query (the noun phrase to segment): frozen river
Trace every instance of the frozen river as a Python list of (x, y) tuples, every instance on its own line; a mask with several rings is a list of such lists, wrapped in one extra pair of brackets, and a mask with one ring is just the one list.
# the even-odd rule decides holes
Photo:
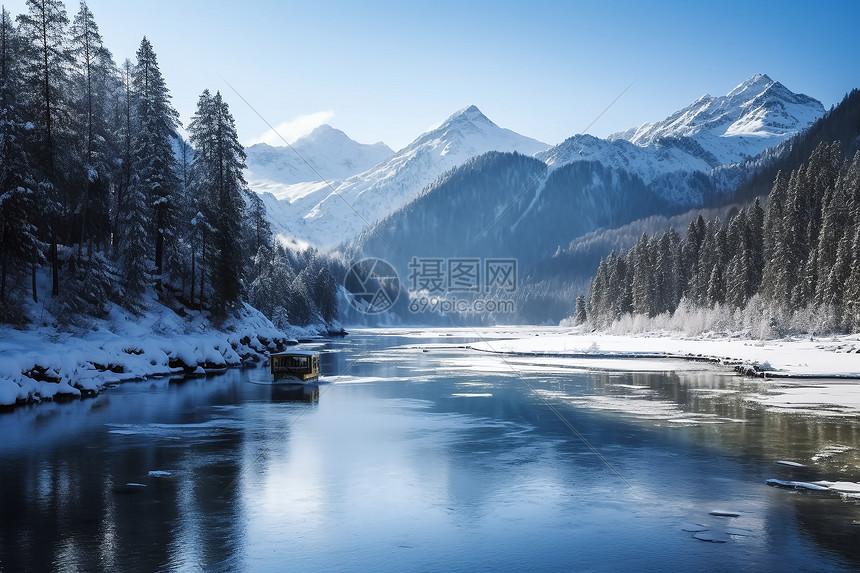
[(323, 382), (316, 388), (272, 387), (264, 369), (235, 371), (204, 379), (127, 383), (87, 400), (19, 408), (0, 417), (0, 571), (328, 571), (815, 570), (850, 570), (860, 567), (860, 506), (854, 497), (830, 491), (803, 491), (767, 486), (766, 479), (860, 481), (860, 420), (773, 411), (747, 397), (767, 391), (764, 384), (693, 362), (682, 372), (661, 372), (660, 362), (631, 361), (634, 372), (587, 371), (558, 359), (506, 359), (456, 347), (476, 340), (427, 334), (363, 332), (321, 345)]

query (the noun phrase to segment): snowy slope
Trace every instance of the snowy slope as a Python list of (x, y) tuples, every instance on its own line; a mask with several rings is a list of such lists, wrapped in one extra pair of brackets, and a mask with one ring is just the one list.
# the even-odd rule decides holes
[[(326, 186), (319, 176), (334, 184), (366, 170), (391, 157), (394, 153), (385, 143), (361, 144), (351, 139), (343, 132), (328, 125), (323, 125), (295, 141), (291, 146), (275, 147), (261, 143), (247, 148), (247, 166), (246, 177), (250, 187), (259, 193), (269, 192), (278, 198), (293, 201)], [(302, 158), (312, 165), (312, 169)]]
[(574, 161), (594, 161), (635, 174), (672, 202), (692, 206), (701, 204), (704, 175), (709, 177), (716, 168), (742, 162), (781, 142), (804, 129), (824, 114), (822, 103), (805, 95), (794, 93), (765, 75), (757, 74), (722, 97), (704, 96), (662, 121), (614, 134), (604, 140), (585, 135), (577, 135), (546, 151), (537, 155), (553, 169)]
[(611, 140), (623, 139), (640, 146), (651, 146), (662, 138), (692, 138), (717, 159), (718, 164), (723, 165), (739, 162), (756, 155), (807, 127), (825, 113), (822, 103), (804, 94), (796, 94), (764, 74), (756, 74), (732, 90), (726, 96), (715, 97), (704, 95), (689, 106), (656, 123), (651, 123), (609, 136)]
[[(442, 174), (471, 158), (489, 151), (516, 151), (523, 154), (532, 155), (547, 148), (546, 144), (497, 126), (473, 105), (454, 114), (437, 128), (424, 134), (389, 159), (364, 172), (331, 187), (320, 185), (312, 192), (296, 196), (289, 205), (276, 201), (278, 194), (263, 197), (269, 211), (269, 216), (278, 232), (324, 247), (334, 246), (343, 240), (357, 236), (367, 225), (385, 217), (415, 197), (427, 186)], [(266, 189), (251, 186), (258, 191)]]
[(662, 121), (636, 128), (601, 139), (586, 135), (576, 135), (551, 148), (541, 143), (497, 126), (473, 106), (457, 112), (436, 129), (424, 134), (394, 156), (366, 171), (330, 186), (314, 181), (291, 187), (288, 194), (283, 188), (252, 185), (264, 198), (276, 232), (327, 248), (354, 237), (368, 225), (383, 219), (416, 197), (441, 174), (487, 151), (514, 151), (534, 156), (548, 164), (550, 172), (572, 162), (593, 161), (637, 176), (671, 204), (687, 207), (700, 206), (707, 193), (730, 190), (731, 183), (720, 183), (713, 175), (715, 169), (743, 161), (799, 132), (824, 114), (822, 103), (807, 96), (794, 93), (765, 75), (757, 74), (722, 97), (704, 96)]
[(647, 147), (636, 145), (622, 139), (611, 140), (598, 138), (588, 135), (575, 135), (556, 146), (535, 156), (547, 163), (551, 168), (577, 161), (597, 161), (609, 167), (623, 169), (637, 175), (648, 184), (668, 173), (696, 171), (708, 172), (713, 168), (712, 159), (695, 141), (685, 140), (658, 140)]

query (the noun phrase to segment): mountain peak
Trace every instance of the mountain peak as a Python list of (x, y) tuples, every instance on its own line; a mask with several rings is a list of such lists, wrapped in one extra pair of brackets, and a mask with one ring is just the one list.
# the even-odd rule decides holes
[(684, 138), (694, 139), (719, 165), (737, 163), (757, 155), (765, 149), (802, 130), (824, 114), (824, 109), (821, 103), (811, 97), (793, 92), (767, 75), (759, 73), (754, 75), (730, 91), (726, 96), (714, 97), (703, 96), (687, 107), (656, 123), (650, 123), (610, 136), (610, 139), (625, 139), (637, 145), (644, 146), (656, 145), (662, 140)]
[(335, 139), (345, 140), (346, 139), (350, 139), (344, 132), (333, 127), (327, 124), (321, 124), (313, 129), (312, 131), (298, 138), (296, 142), (301, 140), (317, 142), (325, 141)]
[(452, 114), (442, 125), (449, 125), (453, 123), (466, 121), (473, 123), (477, 122), (494, 124), (487, 116), (482, 113), (478, 107), (474, 105), (471, 105)]
[[(289, 146), (274, 147), (263, 144), (257, 144), (246, 149), (248, 170), (247, 179), (253, 186), (268, 190), (276, 189), (279, 194), (285, 196), (289, 194), (285, 187), (298, 184), (318, 184), (320, 175), (329, 181), (342, 180), (362, 172), (390, 158), (395, 153), (383, 143), (361, 144), (351, 139), (346, 133), (327, 124), (322, 124), (297, 139)], [(309, 162), (313, 167), (308, 166), (305, 161)]]
[(757, 73), (736, 87), (727, 94), (727, 97), (731, 98), (747, 92), (753, 95), (757, 95), (759, 94), (775, 83), (767, 74)]

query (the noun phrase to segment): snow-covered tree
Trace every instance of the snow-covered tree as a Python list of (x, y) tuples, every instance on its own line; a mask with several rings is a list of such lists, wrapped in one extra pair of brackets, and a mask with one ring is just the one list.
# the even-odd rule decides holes
[(245, 167), (245, 151), (238, 139), (234, 120), (219, 91), (213, 97), (207, 89), (200, 97), (197, 111), (188, 127), (195, 153), (193, 165), (199, 197), (205, 197), (208, 213), (204, 213), (213, 230), (213, 252), (210, 281), (212, 286), (215, 313), (222, 316), (239, 301), (243, 291), (243, 278), (246, 262), (243, 255), (242, 246), (245, 182), (242, 171)]
[(132, 81), (137, 107), (137, 126), (132, 144), (132, 166), (137, 185), (141, 187), (151, 219), (148, 235), (152, 243), (151, 251), (153, 255), (156, 286), (160, 286), (164, 269), (164, 250), (176, 248), (177, 224), (176, 217), (177, 195), (179, 183), (176, 173), (173, 143), (177, 136), (176, 131), (179, 125), (179, 116), (170, 104), (171, 96), (158, 66), (156, 55), (150, 42), (144, 37), (137, 52), (137, 60), (132, 73)]
[(35, 223), (36, 206), (34, 193), (35, 185), (30, 172), (30, 160), (24, 145), (28, 127), (25, 117), (24, 101), (20, 98), (23, 91), (24, 79), (20, 56), (21, 44), (7, 11), (0, 8), (0, 302), (5, 308), (10, 291), (10, 276), (23, 276), (22, 269), (30, 269), (32, 273), (32, 298), (37, 301), (35, 286), (35, 271), (39, 255)]
[(116, 68), (109, 51), (104, 46), (92, 13), (85, 3), (81, 2), (80, 9), (72, 22), (70, 43), (74, 66), (71, 76), (74, 89), (74, 121), (76, 125), (78, 176), (73, 178), (77, 189), (74, 208), (77, 218), (76, 225), (79, 229), (78, 244), (78, 260), (86, 240), (104, 243), (110, 237), (109, 216), (110, 203), (109, 198), (110, 178), (115, 166), (114, 127), (112, 109), (118, 83)]
[(18, 16), (19, 30), (23, 41), (21, 53), (25, 71), (25, 92), (29, 101), (29, 113), (33, 127), (29, 137), (38, 197), (44, 220), (37, 226), (50, 243), (50, 258), (52, 266), (52, 294), (59, 294), (59, 274), (58, 241), (68, 228), (63, 224), (69, 208), (68, 189), (64, 181), (68, 165), (68, 151), (71, 147), (70, 125), (68, 67), (70, 57), (67, 47), (66, 27), (68, 23), (65, 7), (60, 0), (27, 0), (27, 12)]
[(633, 250), (632, 305), (634, 313), (649, 316), (654, 316), (654, 276), (653, 272), (654, 266), (652, 259), (650, 245), (647, 235), (643, 233), (639, 241)]
[(585, 323), (588, 317), (587, 314), (587, 307), (586, 300), (584, 296), (580, 295), (581, 296), (577, 296), (575, 304), (575, 311), (574, 318), (575, 324), (579, 325)]

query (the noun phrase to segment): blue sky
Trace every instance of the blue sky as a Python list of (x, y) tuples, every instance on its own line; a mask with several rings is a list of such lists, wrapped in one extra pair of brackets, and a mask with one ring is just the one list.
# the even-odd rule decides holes
[[(226, 86), (229, 81), (272, 125), (283, 125), (288, 139), (324, 120), (364, 143), (383, 141), (397, 150), (457, 110), (474, 103), (495, 123), (551, 144), (583, 130), (632, 81), (631, 88), (588, 132), (600, 136), (664, 117), (706, 93), (720, 96), (755, 73), (766, 73), (792, 90), (809, 94), (830, 107), (860, 83), (860, 60), (856, 56), (856, 23), (860, 21), (860, 3), (855, 1), (791, 2), (679, 2), (543, 1), (522, 2), (449, 0), (426, 2), (337, 1), (289, 2), (254, 0), (227, 2), (193, 0), (90, 0), (88, 4), (115, 59), (133, 58), (142, 35), (151, 39), (183, 122), (187, 123), (202, 89), (221, 90), (231, 106), (242, 141), (254, 142), (269, 128)], [(12, 15), (24, 11), (24, 0), (4, 1)], [(79, 4), (67, 2), (70, 20)]]

